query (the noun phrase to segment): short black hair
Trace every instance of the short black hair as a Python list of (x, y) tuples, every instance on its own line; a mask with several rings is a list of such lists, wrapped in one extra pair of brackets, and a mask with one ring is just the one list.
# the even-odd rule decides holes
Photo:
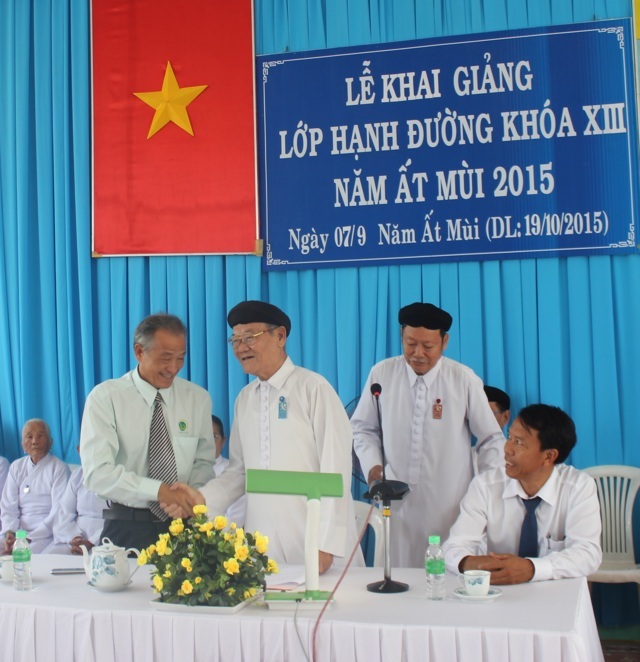
[(212, 423), (218, 426), (218, 427), (223, 438), (225, 436), (224, 429), (224, 427), (221, 419), (217, 416), (212, 414), (211, 419), (212, 417)]
[(510, 410), (511, 404), (509, 395), (507, 393), (496, 387), (484, 385), (484, 390), (489, 402), (496, 402), (500, 408), (501, 413)]
[(539, 439), (541, 450), (555, 449), (559, 452), (555, 464), (561, 463), (565, 461), (576, 444), (577, 440), (575, 425), (571, 417), (558, 407), (544, 404), (535, 404), (522, 408), (518, 414), (518, 418), (527, 431), (536, 430)]

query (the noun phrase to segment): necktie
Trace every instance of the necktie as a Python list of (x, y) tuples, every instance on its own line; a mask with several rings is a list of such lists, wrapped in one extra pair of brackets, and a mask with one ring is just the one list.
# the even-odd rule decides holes
[(534, 558), (538, 557), (538, 533), (536, 516), (535, 511), (541, 500), (540, 496), (529, 499), (521, 499), (525, 507), (526, 511), (522, 526), (518, 554), (521, 557), (529, 557)]
[[(162, 409), (162, 396), (158, 390), (154, 404), (154, 409), (151, 422), (149, 442), (149, 477), (170, 484), (177, 482), (177, 473), (175, 457)], [(168, 518), (157, 501), (150, 501), (149, 506), (152, 512), (160, 519), (164, 521)]]

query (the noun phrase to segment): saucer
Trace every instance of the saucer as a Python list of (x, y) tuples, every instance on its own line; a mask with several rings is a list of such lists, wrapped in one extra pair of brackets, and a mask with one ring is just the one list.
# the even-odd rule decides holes
[(102, 592), (117, 592), (123, 590), (132, 584), (131, 579), (127, 584), (123, 585), (105, 586), (99, 586), (95, 585), (90, 582), (86, 584)]
[(487, 595), (468, 595), (465, 589), (461, 588), (456, 588), (453, 592), (455, 596), (465, 601), (474, 602), (490, 602), (498, 598), (503, 592), (499, 589), (491, 587)]

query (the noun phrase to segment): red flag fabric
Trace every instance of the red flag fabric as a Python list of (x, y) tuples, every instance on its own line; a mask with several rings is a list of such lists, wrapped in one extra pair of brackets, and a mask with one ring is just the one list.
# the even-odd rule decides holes
[(251, 0), (190, 0), (186, 2), (163, 0), (92, 0), (93, 76), (93, 250), (96, 255), (125, 255), (255, 253), (258, 235), (256, 192), (253, 29)]

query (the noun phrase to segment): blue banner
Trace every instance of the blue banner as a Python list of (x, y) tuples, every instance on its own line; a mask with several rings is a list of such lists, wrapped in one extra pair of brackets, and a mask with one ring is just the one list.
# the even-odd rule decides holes
[(635, 252), (638, 197), (638, 157), (634, 62), (635, 40), (631, 18), (612, 21), (262, 57), (258, 57), (259, 162), (264, 268), (268, 270), (440, 261), (475, 260)]

